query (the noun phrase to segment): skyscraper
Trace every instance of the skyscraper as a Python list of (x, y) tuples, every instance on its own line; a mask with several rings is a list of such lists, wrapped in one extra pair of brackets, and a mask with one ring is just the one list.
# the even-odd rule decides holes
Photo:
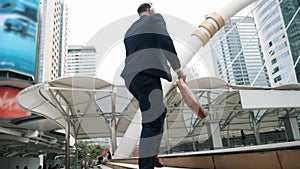
[(59, 56), (59, 77), (63, 76), (63, 75), (66, 70), (66, 63), (67, 49), (68, 44), (67, 43), (67, 35), (68, 29), (67, 31), (68, 25), (67, 26), (68, 16), (68, 11), (67, 4), (62, 3), (61, 9), (62, 17), (61, 21), (62, 29), (60, 32), (60, 39)]
[(96, 70), (96, 51), (95, 47), (91, 46), (83, 46), (77, 45), (73, 45), (68, 47), (68, 52), (66, 62), (66, 71), (65, 76), (83, 75), (90, 76), (95, 76)]
[[(300, 82), (300, 63), (296, 63), (300, 54), (300, 12), (296, 12), (299, 7), (299, 1), (295, 0), (285, 0), (281, 1), (277, 0), (261, 0), (263, 1), (258, 1), (253, 5), (256, 7), (254, 11), (254, 16), (262, 46), (263, 53), (265, 58), (267, 71), (270, 79), (271, 86), (277, 86), (283, 84)], [(294, 64), (296, 66), (294, 69)]]
[(224, 79), (228, 83), (236, 85), (259, 86), (268, 86), (268, 80), (264, 66), (264, 61), (259, 40), (254, 22), (253, 17), (238, 17), (236, 16), (227, 21), (223, 28), (214, 36), (210, 42), (212, 55), (217, 60), (216, 65), (219, 76)]
[(64, 5), (64, 0), (44, 0), (41, 5), (43, 8), (41, 11), (41, 21), (40, 36), (39, 59), (38, 78), (38, 82), (40, 82), (48, 80), (52, 80), (60, 76), (60, 71), (62, 68), (64, 63), (64, 59), (66, 56), (66, 50), (67, 44), (66, 46), (67, 37), (66, 39), (67, 13), (67, 9)]

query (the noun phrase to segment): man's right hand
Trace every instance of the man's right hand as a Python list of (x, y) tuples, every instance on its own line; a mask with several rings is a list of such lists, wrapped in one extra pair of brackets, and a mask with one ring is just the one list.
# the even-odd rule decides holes
[(179, 79), (182, 78), (185, 83), (186, 81), (186, 77), (185, 73), (181, 70), (180, 69), (177, 73)]

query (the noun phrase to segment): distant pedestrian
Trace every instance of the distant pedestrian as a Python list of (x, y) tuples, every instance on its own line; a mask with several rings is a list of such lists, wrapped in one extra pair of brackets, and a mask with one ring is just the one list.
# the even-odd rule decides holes
[(26, 166), (24, 166), (24, 169), (28, 169), (28, 167)]
[(20, 166), (16, 165), (16, 169), (19, 169), (19, 167)]
[(241, 130), (241, 137), (242, 143), (245, 147), (246, 146), (245, 141), (246, 137), (243, 130)]
[(112, 156), (110, 151), (108, 150), (107, 152), (108, 156), (108, 160), (112, 159)]
[(103, 163), (104, 164), (108, 161), (110, 153), (108, 149), (103, 149), (101, 154), (97, 156), (98, 162), (98, 164), (102, 164)]

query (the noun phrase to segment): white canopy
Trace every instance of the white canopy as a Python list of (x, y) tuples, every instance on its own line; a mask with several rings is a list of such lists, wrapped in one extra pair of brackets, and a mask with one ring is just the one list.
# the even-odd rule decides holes
[[(299, 96), (300, 84), (293, 84), (275, 87), (259, 87), (239, 86), (231, 85), (219, 78), (213, 77), (203, 77), (205, 78), (194, 79), (187, 83), (190, 88), (199, 98), (199, 100), (203, 106), (206, 113), (210, 114), (210, 120), (215, 120), (219, 121), (221, 132), (223, 136), (234, 135), (240, 135), (240, 130), (253, 131), (252, 113), (260, 131), (277, 129), (285, 126), (284, 125), (282, 117), (289, 115), (294, 115), (300, 117), (300, 103), (292, 105), (293, 107), (288, 106), (286, 102), (290, 102), (290, 100), (300, 100)], [(180, 94), (175, 87), (167, 94), (166, 98), (169, 111), (167, 120), (168, 124), (169, 138), (178, 138), (183, 136), (190, 137), (203, 137), (200, 135), (207, 135), (206, 125), (187, 108), (182, 101)], [(256, 96), (251, 102), (255, 102), (253, 108), (249, 108), (245, 109), (251, 100), (246, 97), (241, 98), (241, 95), (244, 96), (248, 93)], [(278, 106), (276, 107), (271, 106), (274, 102)], [(273, 97), (278, 95), (283, 97)], [(289, 95), (287, 98), (285, 94)], [(263, 102), (262, 100), (267, 100)]]
[[(80, 139), (106, 137), (112, 137), (111, 121), (112, 117), (116, 117), (116, 136), (123, 136), (137, 111), (138, 107), (137, 101), (132, 97), (124, 86), (115, 86), (98, 78), (92, 77), (77, 76), (75, 77), (66, 77), (36, 85), (27, 88), (20, 92), (17, 99), (19, 105), (29, 111), (51, 120), (52, 125), (46, 120), (39, 121), (39, 125), (35, 126), (31, 123), (23, 123), (24, 128), (30, 126), (40, 131), (47, 131), (60, 128), (65, 129), (68, 120), (71, 125), (71, 133), (73, 137)], [(272, 88), (268, 87), (257, 87), (237, 86), (231, 85), (219, 78), (211, 77), (207, 77), (191, 80), (187, 85), (195, 92), (207, 113), (211, 114), (210, 118), (213, 120), (219, 120), (222, 135), (233, 135), (241, 130), (253, 131), (253, 126), (251, 120), (253, 114), (260, 130), (279, 128), (283, 126), (282, 117), (288, 113), (286, 107), (278, 108), (266, 107), (258, 109), (243, 109), (244, 103), (241, 97), (242, 91), (250, 91), (254, 93), (259, 93), (262, 91), (296, 91), (300, 90), (300, 84), (294, 84)], [(198, 137), (199, 140), (207, 140), (207, 132), (206, 125), (189, 110), (182, 101), (181, 97), (174, 83), (172, 90), (168, 92), (165, 99), (168, 110), (166, 124), (165, 139), (162, 144), (170, 143), (174, 145), (183, 139), (194, 137)], [(299, 115), (299, 106), (295, 106), (290, 113)], [(290, 95), (295, 99), (299, 100), (298, 95)], [(48, 123), (44, 126), (42, 123)]]
[(102, 80), (92, 77), (67, 77), (58, 79), (53, 81), (35, 85), (27, 88), (20, 92), (17, 98), (17, 101), (20, 106), (29, 111), (47, 118), (58, 124), (61, 128), (65, 128), (68, 121), (71, 123), (71, 133), (73, 137), (79, 139), (101, 137), (109, 137), (111, 132), (107, 118), (102, 114), (104, 113), (96, 103), (96, 92), (101, 94), (103, 98), (97, 98), (98, 101), (111, 96), (112, 89), (112, 85)]

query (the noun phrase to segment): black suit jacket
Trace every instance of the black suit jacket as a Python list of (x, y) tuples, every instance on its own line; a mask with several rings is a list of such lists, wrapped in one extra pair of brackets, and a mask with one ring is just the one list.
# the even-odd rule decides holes
[(133, 23), (126, 33), (125, 36), (124, 42), (126, 50), (126, 57), (124, 70), (122, 72), (121, 77), (124, 78), (127, 85), (131, 83), (130, 82), (138, 73), (143, 72), (156, 76), (163, 78), (169, 81), (172, 81), (172, 77), (170, 72), (170, 68), (168, 65), (168, 61), (174, 70), (179, 69), (181, 66), (172, 40), (169, 35), (166, 28), (166, 24), (163, 18), (160, 14), (154, 14), (152, 15), (139, 17), (141, 18), (134, 23)]

